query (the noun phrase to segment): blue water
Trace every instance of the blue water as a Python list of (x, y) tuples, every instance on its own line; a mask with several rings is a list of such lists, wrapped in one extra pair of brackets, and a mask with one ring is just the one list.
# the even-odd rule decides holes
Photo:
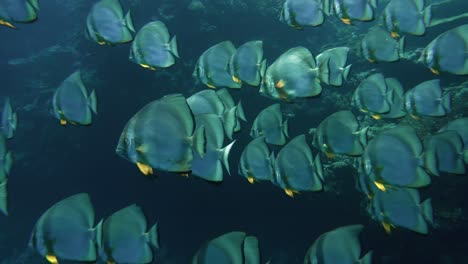
[[(41, 1), (39, 20), (31, 24), (18, 24), (19, 30), (0, 27), (0, 99), (9, 95), (20, 120), (15, 138), (7, 143), (14, 155), (13, 169), (8, 182), (10, 216), (0, 215), (0, 261), (8, 259), (12, 263), (46, 263), (39, 256), (28, 252), (27, 245), (32, 228), (42, 212), (61, 199), (80, 192), (89, 192), (96, 212), (96, 219), (101, 219), (132, 203), (140, 205), (151, 223), (158, 222), (162, 249), (156, 252), (155, 263), (190, 263), (190, 258), (205, 241), (226, 232), (241, 230), (258, 237), (264, 263), (271, 258), (273, 263), (302, 263), (306, 250), (320, 234), (342, 225), (363, 224), (367, 227), (361, 237), (365, 252), (371, 248), (374, 252), (373, 263), (468, 263), (468, 206), (467, 202), (468, 177), (450, 175), (433, 180), (432, 186), (422, 189), (422, 197), (431, 197), (435, 213), (436, 227), (426, 236), (399, 229), (390, 236), (367, 215), (362, 196), (354, 187), (354, 169), (349, 166), (334, 170), (331, 187), (325, 192), (300, 195), (294, 198), (287, 197), (282, 190), (269, 183), (251, 184), (236, 175), (239, 157), (243, 148), (251, 139), (249, 134), (252, 121), (261, 110), (275, 102), (260, 95), (255, 87), (245, 87), (239, 91), (229, 90), (237, 102), (241, 98), (249, 121), (243, 124), (230, 158), (233, 175), (220, 184), (212, 184), (194, 177), (187, 178), (159, 172), (155, 180), (143, 177), (135, 165), (117, 156), (115, 149), (120, 134), (127, 121), (146, 103), (170, 93), (182, 93), (187, 96), (206, 88), (195, 82), (191, 76), (196, 60), (210, 46), (228, 39), (238, 46), (249, 40), (264, 40), (264, 55), (270, 63), (289, 48), (301, 45), (310, 49), (315, 55), (327, 48), (343, 45), (352, 48), (348, 62), (353, 64), (350, 81), (340, 88), (326, 87), (321, 97), (302, 102), (293, 106), (296, 116), (289, 121), (291, 138), (317, 126), (323, 118), (336, 111), (350, 107), (336, 99), (347, 102), (358, 82), (355, 77), (358, 73), (376, 69), (387, 77), (397, 77), (407, 89), (423, 81), (435, 78), (428, 69), (411, 61), (371, 64), (357, 55), (359, 36), (378, 21), (347, 26), (330, 17), (321, 27), (297, 31), (278, 21), (279, 1), (265, 1), (269, 7), (261, 10), (257, 9), (258, 0), (230, 1), (205, 1), (208, 9), (203, 13), (187, 10), (189, 0), (146, 0), (122, 1), (125, 10), (131, 8), (136, 29), (153, 19), (161, 19), (178, 39), (180, 58), (172, 68), (154, 72), (146, 70), (128, 60), (129, 43), (113, 47), (97, 45), (84, 37), (85, 19), (93, 1), (56, 1)], [(81, 69), (84, 81), (89, 90), (96, 89), (99, 102), (98, 113), (90, 127), (69, 126), (63, 127), (49, 114), (51, 94), (64, 78), (77, 69)], [(429, 29), (423, 37), (407, 37), (407, 50), (422, 48), (438, 35), (451, 28), (468, 22), (466, 18)], [(457, 0), (438, 8), (437, 17), (448, 17), (468, 11), (467, 0)], [(466, 116), (468, 109), (466, 102), (461, 102), (448, 117), (425, 121), (431, 132), (455, 117)], [(467, 81), (467, 77), (442, 74), (442, 85), (446, 87)], [(202, 24), (212, 26), (212, 31), (203, 30)]]

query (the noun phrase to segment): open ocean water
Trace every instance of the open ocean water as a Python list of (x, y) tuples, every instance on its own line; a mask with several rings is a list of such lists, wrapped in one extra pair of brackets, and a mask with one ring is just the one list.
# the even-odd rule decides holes
[[(203, 243), (223, 233), (239, 230), (258, 237), (263, 263), (302, 263), (307, 250), (320, 235), (337, 227), (359, 223), (366, 227), (360, 237), (364, 253), (373, 250), (372, 263), (430, 263), (459, 264), (468, 263), (468, 175), (444, 175), (432, 178), (432, 185), (420, 189), (422, 200), (431, 197), (435, 223), (425, 236), (399, 227), (388, 236), (379, 222), (373, 221), (367, 212), (365, 198), (355, 187), (356, 171), (347, 160), (329, 160), (323, 155), (322, 160), (328, 173), (325, 191), (313, 193), (304, 192), (292, 198), (271, 183), (251, 184), (236, 173), (242, 149), (251, 141), (250, 126), (259, 112), (276, 101), (260, 95), (257, 88), (246, 85), (239, 90), (229, 89), (236, 102), (241, 99), (248, 122), (243, 122), (241, 131), (233, 136), (237, 140), (230, 155), (231, 177), (225, 173), (223, 183), (211, 183), (193, 176), (187, 178), (159, 171), (154, 178), (144, 177), (135, 165), (118, 156), (115, 151), (122, 129), (130, 118), (147, 103), (170, 93), (182, 93), (187, 97), (207, 87), (193, 79), (192, 72), (199, 57), (208, 47), (228, 39), (238, 46), (250, 40), (263, 40), (265, 58), (270, 63), (291, 47), (304, 46), (316, 55), (327, 48), (345, 46), (350, 48), (348, 63), (353, 65), (348, 81), (338, 88), (325, 86), (321, 96), (283, 105), (293, 115), (288, 122), (290, 139), (315, 127), (327, 116), (339, 110), (352, 109), (349, 103), (352, 93), (362, 79), (370, 73), (379, 72), (398, 79), (406, 90), (424, 81), (439, 78), (443, 88), (453, 87), (466, 90), (452, 99), (452, 112), (446, 116), (420, 119), (371, 120), (371, 126), (383, 126), (389, 123), (410, 123), (432, 133), (453, 119), (466, 116), (468, 112), (466, 75), (444, 73), (437, 78), (425, 67), (411, 59), (403, 59), (398, 62), (371, 64), (363, 58), (359, 49), (360, 41), (369, 28), (382, 22), (380, 16), (387, 1), (379, 1), (376, 20), (347, 26), (331, 15), (322, 26), (296, 30), (279, 21), (282, 0), (200, 0), (203, 6), (198, 9), (190, 8), (192, 0), (121, 0), (124, 10), (131, 10), (136, 31), (151, 20), (162, 20), (172, 34), (177, 36), (180, 57), (171, 68), (149, 71), (128, 60), (130, 44), (119, 44), (115, 46), (101, 46), (84, 37), (86, 17), (95, 1), (77, 0), (41, 0), (38, 20), (30, 24), (17, 24), (18, 30), (0, 26), (0, 103), (8, 96), (18, 116), (18, 126), (14, 138), (6, 142), (13, 155), (13, 167), (8, 179), (8, 216), (0, 215), (0, 264), (48, 262), (27, 246), (35, 222), (45, 210), (62, 199), (83, 191), (91, 196), (97, 221), (132, 203), (141, 206), (150, 224), (158, 222), (161, 248), (155, 251), (154, 263), (191, 264), (191, 258)], [(61, 126), (50, 112), (53, 92), (67, 76), (79, 68), (88, 90), (97, 90), (98, 110), (91, 126)], [(425, 36), (406, 36), (405, 52), (410, 53), (424, 47), (441, 33), (468, 22), (467, 17), (428, 28)], [(468, 0), (453, 0), (433, 7), (433, 19), (443, 19), (468, 12)]]

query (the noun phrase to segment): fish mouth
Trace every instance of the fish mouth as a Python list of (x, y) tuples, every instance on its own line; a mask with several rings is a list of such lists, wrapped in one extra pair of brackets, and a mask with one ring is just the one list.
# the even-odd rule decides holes
[(121, 147), (120, 144), (116, 147), (115, 151), (117, 155), (123, 158), (127, 159), (126, 155), (124, 154), (126, 153), (125, 148)]
[(124, 136), (123, 133), (120, 137), (116, 148), (115, 151), (117, 155), (123, 158), (128, 159), (127, 147), (125, 146), (124, 141)]

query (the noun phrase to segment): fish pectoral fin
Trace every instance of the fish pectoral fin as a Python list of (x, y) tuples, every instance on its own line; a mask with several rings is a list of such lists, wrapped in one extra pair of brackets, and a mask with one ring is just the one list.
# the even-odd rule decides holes
[(56, 256), (51, 254), (47, 254), (46, 256), (46, 260), (50, 263), (54, 264), (58, 264), (59, 263), (57, 258)]
[(275, 85), (275, 86), (277, 89), (281, 89), (284, 88), (285, 84), (285, 81), (282, 79), (278, 81)]
[(191, 175), (187, 172), (183, 173), (180, 173), (181, 177), (182, 176), (187, 178)]
[(329, 146), (328, 148), (327, 144), (323, 144), (322, 147), (323, 152), (324, 152), (328, 159), (333, 159), (335, 156), (335, 154), (330, 151), (329, 150)]
[(64, 119), (60, 119), (60, 125), (65, 126), (67, 123), (68, 122)]
[(371, 117), (376, 120), (378, 120), (382, 119), (382, 116), (378, 114), (372, 114)]
[(410, 115), (413, 119), (417, 120), (421, 119), (419, 117), (413, 114), (410, 114)]
[(147, 148), (145, 144), (143, 144), (141, 145), (136, 148), (136, 152), (137, 151), (143, 154), (147, 152)]
[(146, 176), (148, 175), (152, 175), (153, 173), (153, 169), (149, 166), (145, 164), (138, 162), (137, 161), (137, 166), (142, 173)]
[(326, 151), (325, 154), (326, 155), (328, 159), (334, 159), (335, 155), (335, 154), (328, 151)]

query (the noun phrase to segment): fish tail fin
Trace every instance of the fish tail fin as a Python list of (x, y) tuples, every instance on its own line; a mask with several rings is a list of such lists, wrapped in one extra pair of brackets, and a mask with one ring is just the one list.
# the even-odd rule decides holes
[(400, 37), (399, 43), (397, 44), (399, 44), (398, 48), (399, 48), (398, 52), (400, 57), (404, 57), (405, 40), (405, 37), (404, 35), (401, 39)]
[[(263, 58), (263, 41), (256, 41), (255, 44), (254, 49), (256, 57), (260, 60)], [(258, 61), (257, 62), (258, 64)]]
[(325, 182), (324, 181), (323, 167), (322, 162), (320, 158), (320, 155), (316, 155), (314, 162), (314, 166), (316, 174), (318, 175), (321, 180), (321, 181)]
[(147, 242), (155, 248), (159, 248), (160, 247), (159, 242), (158, 228), (158, 224), (156, 222), (145, 235)]
[(288, 120), (290, 119), (287, 119), (284, 123), (283, 121), (282, 127), (282, 131), (284, 135), (288, 138), (289, 138), (289, 124)]
[(39, 9), (39, 5), (38, 0), (28, 0), (28, 3), (31, 4), (31, 5), (37, 13), (38, 10), (39, 12), (40, 7)]
[(261, 63), (260, 70), (260, 74), (261, 78), (264, 78), (265, 75), (267, 70), (267, 61), (265, 58)]
[(7, 196), (7, 180), (6, 180), (0, 184), (0, 211), (4, 213), (6, 215), (8, 215), (8, 211)]
[(222, 156), (222, 161), (225, 168), (228, 173), (228, 175), (231, 175), (230, 170), (229, 159), (229, 155), (232, 148), (232, 147), (236, 141), (237, 140), (235, 140), (230, 143), (230, 144), (226, 146), (222, 149), (221, 148), (220, 152)]
[(241, 130), (241, 123), (238, 117), (236, 116), (235, 122), (235, 126), (233, 132), (237, 132)]
[(4, 162), (4, 171), (8, 174), (10, 173), (12, 166), (13, 161), (12, 152), (10, 151), (6, 154)]
[(241, 165), (239, 165), (238, 168), (238, 173), (237, 171), (238, 175), (240, 175), (246, 176), (244, 173), (243, 169)]
[(355, 137), (355, 143), (353, 149), (348, 154), (353, 156), (362, 154), (367, 144), (367, 136), (369, 127), (366, 127), (354, 133)]
[(131, 11), (129, 10), (126, 15), (124, 19), (125, 24), (127, 28), (131, 31), (135, 33), (135, 31), (132, 18), (131, 13)]
[(322, 4), (323, 11), (327, 16), (330, 15), (331, 11), (331, 9), (330, 0), (323, 0), (322, 2), (323, 6)]
[(232, 108), (223, 114), (223, 123), (225, 130), (226, 136), (231, 140), (232, 140), (233, 132), (236, 126), (236, 108), (234, 107)]
[(453, 172), (457, 174), (466, 174), (465, 166), (464, 161), (465, 156), (468, 151), (468, 150), (464, 151), (462, 150), (459, 154), (458, 152), (458, 157), (456, 162), (455, 167)]
[(235, 70), (234, 61), (236, 53), (234, 53), (229, 59), (229, 61), (227, 67), (228, 67), (227, 72), (231, 75), (232, 79), (236, 82), (240, 82), (242, 80), (238, 79), (237, 80), (234, 78), (238, 78), (238, 77)]
[(269, 156), (268, 159), (271, 165), (272, 165), (272, 167), (275, 162), (275, 155), (274, 151), (272, 151)]
[(359, 131), (358, 130), (359, 141), (362, 145), (363, 146), (367, 146), (368, 140), (368, 131), (369, 127), (366, 127), (364, 128)]
[(98, 249), (101, 249), (102, 247), (102, 239), (103, 241), (102, 230), (103, 221), (101, 218), (101, 220), (96, 226), (93, 230), (94, 242), (95, 240)]
[(436, 153), (434, 153), (434, 148), (430, 148), (426, 150), (424, 154), (424, 166), (428, 171), (430, 173), (435, 176), (440, 176), (439, 172), (437, 168), (437, 162)]
[(172, 54), (178, 58), (179, 58), (179, 54), (178, 49), (177, 40), (176, 36), (174, 36), (169, 43), (169, 48)]
[(371, 264), (372, 262), (372, 251), (369, 251), (368, 253), (359, 260), (356, 262), (359, 264)]
[(248, 121), (247, 120), (245, 116), (245, 113), (241, 102), (240, 100), (236, 108), (236, 116), (240, 119), (244, 121)]
[(97, 99), (96, 94), (94, 89), (89, 96), (88, 99), (88, 104), (93, 112), (96, 114), (97, 114)]
[(13, 112), (12, 115), (10, 122), (10, 124), (12, 132), (14, 132), (16, 130), (18, 121), (17, 114), (16, 112)]
[(431, 182), (431, 178), (427, 173), (425, 169), (423, 169), (424, 163), (422, 156), (418, 158), (419, 167), (417, 169), (416, 174), (416, 178), (412, 184), (407, 186), (409, 187), (413, 187), (417, 188), (426, 186), (430, 184)]
[(192, 141), (193, 149), (203, 158), (206, 152), (206, 131), (204, 126), (201, 126), (196, 130), (192, 136)]
[(420, 205), (422, 214), (425, 220), (431, 224), (433, 224), (433, 211), (431, 203), (431, 198), (427, 199), (423, 202)]
[(347, 66), (343, 69), (342, 75), (344, 80), (346, 81), (348, 77), (352, 65), (351, 64)]
[(423, 19), (424, 23), (426, 26), (430, 26), (432, 18), (432, 7), (431, 5), (427, 7), (424, 10), (423, 15)]
[(259, 244), (258, 239), (254, 236), (246, 236), (244, 240), (243, 248), (244, 256), (244, 263), (260, 263)]
[(443, 109), (444, 109), (446, 113), (450, 113), (451, 111), (451, 97), (449, 93), (445, 93), (442, 97), (442, 103)]
[(329, 64), (329, 59), (321, 63), (318, 67), (318, 69), (319, 79), (325, 83), (329, 84), (329, 71), (330, 73)]
[(261, 78), (263, 78), (265, 75), (267, 67), (267, 60), (265, 59), (260, 63), (259, 70)]

